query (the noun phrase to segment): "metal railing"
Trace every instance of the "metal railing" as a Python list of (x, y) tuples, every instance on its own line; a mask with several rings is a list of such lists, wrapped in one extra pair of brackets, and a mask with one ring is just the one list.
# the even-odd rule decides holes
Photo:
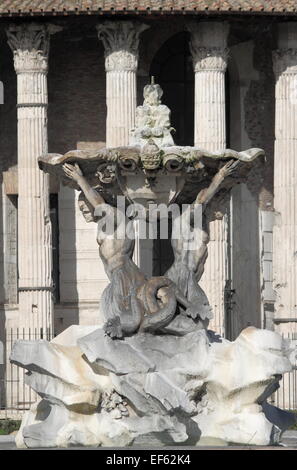
[(19, 419), (23, 416), (24, 412), (30, 408), (33, 403), (37, 400), (37, 395), (25, 382), (25, 377), (26, 371), (17, 365), (10, 363), (9, 358), (15, 341), (20, 340), (37, 340), (42, 339), (51, 340), (51, 335), (49, 331), (45, 331), (42, 329), (33, 329), (11, 328), (5, 330), (2, 341), (4, 345), (4, 356), (3, 365), (0, 365), (0, 419), (4, 419), (8, 418), (13, 419)]
[(271, 399), (271, 403), (276, 406), (282, 409), (291, 410), (297, 411), (297, 333), (289, 333), (283, 336), (291, 341), (291, 345), (295, 348), (290, 357), (293, 367), (292, 371), (288, 373), (284, 374), (280, 382), (280, 388), (272, 395)]

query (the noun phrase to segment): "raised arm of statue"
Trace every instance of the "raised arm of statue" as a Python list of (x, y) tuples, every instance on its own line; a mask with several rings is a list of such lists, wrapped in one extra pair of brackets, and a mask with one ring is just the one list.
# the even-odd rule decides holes
[(241, 161), (235, 160), (230, 160), (217, 172), (213, 178), (209, 187), (204, 189), (199, 192), (195, 201), (196, 204), (202, 204), (203, 208), (203, 212), (204, 212), (208, 204), (214, 197), (221, 187), (223, 182), (227, 177), (232, 175), (239, 165)]
[(89, 203), (95, 208), (97, 205), (105, 203), (104, 199), (100, 195), (99, 193), (92, 188), (84, 177), (82, 172), (78, 164), (76, 162), (74, 165), (66, 163), (63, 166), (63, 170), (68, 177), (77, 182)]

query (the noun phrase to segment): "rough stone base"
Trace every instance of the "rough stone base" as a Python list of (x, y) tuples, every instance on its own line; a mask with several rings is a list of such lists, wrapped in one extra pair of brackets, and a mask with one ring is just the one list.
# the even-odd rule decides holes
[(251, 327), (245, 329), (235, 341), (231, 342), (204, 330), (195, 331), (184, 336), (139, 334), (120, 340), (111, 340), (99, 326), (72, 326), (51, 341), (17, 341), (10, 360), (27, 370), (26, 381), (39, 395), (40, 399), (25, 416), (16, 439), (18, 447), (121, 446), (183, 446), (272, 445), (278, 442), (282, 431), (295, 421), (290, 415), (267, 404), (266, 399), (277, 387), (282, 374), (290, 370), (288, 344), (276, 333)]

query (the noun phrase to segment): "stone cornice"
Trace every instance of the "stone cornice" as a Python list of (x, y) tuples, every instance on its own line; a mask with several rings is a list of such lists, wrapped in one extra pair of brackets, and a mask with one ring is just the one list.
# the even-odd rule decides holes
[(48, 67), (48, 55), (49, 51), (50, 35), (59, 31), (63, 28), (50, 24), (45, 24), (31, 23), (27, 24), (16, 25), (12, 24), (7, 29), (8, 43), (14, 54), (14, 64), (16, 73), (33, 72), (46, 72)]
[(121, 22), (107, 21), (97, 25), (98, 37), (103, 43), (105, 51), (105, 67), (107, 72), (112, 71), (122, 71), (126, 70), (133, 71), (137, 71), (138, 61), (138, 51), (140, 34), (145, 30), (149, 28), (147, 25), (130, 21)]

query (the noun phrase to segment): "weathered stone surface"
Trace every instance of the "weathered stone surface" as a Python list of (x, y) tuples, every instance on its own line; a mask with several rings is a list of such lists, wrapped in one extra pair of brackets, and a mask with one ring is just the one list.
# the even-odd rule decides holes
[(233, 343), (200, 330), (181, 336), (142, 333), (119, 340), (111, 340), (101, 328), (73, 326), (50, 342), (17, 342), (12, 352), (11, 361), (28, 370), (26, 381), (42, 397), (26, 415), (16, 439), (18, 447), (65, 447), (73, 445), (110, 446), (152, 445), (172, 445), (181, 444), (204, 445), (215, 442), (225, 445), (230, 443), (264, 445), (277, 442), (282, 431), (293, 422), (291, 416), (267, 404), (266, 399), (275, 389), (282, 374), (291, 369), (289, 345), (277, 333), (248, 327)]
[(127, 341), (112, 341), (101, 328), (86, 337), (82, 338), (78, 341), (79, 346), (90, 362), (95, 362), (110, 371), (119, 374), (124, 374), (136, 372), (140, 372), (144, 373), (154, 369), (154, 364), (147, 358), (137, 353), (130, 345)]
[(72, 405), (80, 405), (85, 407), (96, 408), (99, 402), (101, 391), (111, 389), (110, 379), (106, 375), (94, 374), (85, 360), (83, 359), (81, 351), (76, 347), (61, 346), (44, 340), (37, 341), (18, 341), (15, 346), (11, 355), (11, 360), (16, 364), (20, 365), (30, 371), (25, 378), (26, 383), (32, 387), (37, 393), (59, 402), (65, 406)]
[(211, 349), (211, 368), (206, 381), (206, 393), (199, 405), (200, 409), (198, 415), (193, 419), (197, 421), (203, 437), (201, 444), (206, 445), (208, 437), (220, 439), (227, 443), (263, 445), (275, 443), (276, 436), (274, 423), (280, 428), (282, 422), (289, 422), (279, 416), (277, 422), (270, 411), (271, 423), (263, 412), (262, 403), (274, 392), (283, 373), (291, 370), (291, 364), (289, 358), (289, 344), (279, 335), (273, 332), (249, 327), (244, 330), (233, 343), (223, 339), (221, 343), (213, 343)]
[(278, 43), (279, 48), (273, 54), (276, 85), (275, 92), (275, 137), (274, 160), (274, 198), (275, 218), (273, 232), (273, 287), (276, 292), (275, 317), (279, 319), (292, 318), (292, 323), (286, 321), (277, 325), (277, 330), (286, 335), (290, 332), (295, 330), (294, 322), (297, 316), (297, 294), (296, 283), (297, 261), (297, 226), (296, 219), (293, 215), (296, 211), (296, 136), (297, 129), (296, 112), (297, 48), (296, 23), (287, 24), (281, 22), (278, 27), (279, 38)]

